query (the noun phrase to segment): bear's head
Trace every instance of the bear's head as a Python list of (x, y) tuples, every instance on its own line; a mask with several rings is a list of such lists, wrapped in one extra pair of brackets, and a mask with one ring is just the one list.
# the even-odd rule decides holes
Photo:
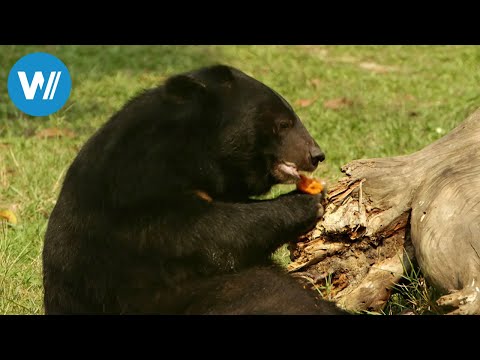
[(325, 157), (324, 153), (308, 132), (290, 105), (282, 96), (266, 85), (235, 68), (223, 65), (215, 65), (172, 77), (166, 83), (166, 93), (179, 103), (193, 99), (202, 105), (202, 124), (204, 136), (215, 136), (209, 140), (213, 145), (211, 154), (222, 175), (222, 192), (227, 196), (241, 197), (264, 194), (274, 185), (281, 183), (292, 183), (299, 179), (299, 171), (312, 172)]

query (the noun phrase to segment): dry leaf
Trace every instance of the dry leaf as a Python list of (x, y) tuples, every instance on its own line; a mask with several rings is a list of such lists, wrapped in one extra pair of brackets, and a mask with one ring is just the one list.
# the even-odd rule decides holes
[(0, 213), (0, 219), (4, 219), (9, 222), (13, 224), (17, 224), (17, 219), (15, 215), (12, 211), (7, 209), (8, 210), (1, 210)]
[(295, 105), (302, 107), (307, 107), (314, 103), (317, 99), (318, 98), (314, 98), (310, 99), (297, 99), (299, 100), (295, 101)]
[(345, 107), (353, 105), (353, 101), (344, 97), (340, 98), (338, 98), (327, 100), (323, 104), (325, 108), (335, 110)]
[(404, 105), (408, 102), (415, 102), (418, 100), (413, 95), (409, 94), (399, 94), (392, 100), (392, 104), (399, 105)]
[(76, 136), (74, 132), (70, 130), (66, 129), (52, 128), (48, 128), (38, 131), (35, 135), (36, 137), (41, 138), (48, 138), (63, 137), (67, 137), (72, 138)]
[(304, 49), (310, 53), (310, 54), (315, 55), (319, 58), (321, 59), (325, 58), (328, 54), (328, 50), (326, 48), (316, 45), (300, 45), (300, 47)]
[(337, 62), (350, 63), (354, 63), (358, 61), (357, 58), (354, 57), (349, 55), (345, 55), (336, 59)]
[(321, 85), (322, 81), (320, 79), (316, 78), (310, 80), (310, 84), (314, 86), (316, 88), (317, 88)]
[(363, 62), (359, 64), (359, 67), (379, 74), (384, 73), (393, 72), (391, 71), (396, 71), (396, 68), (388, 66), (381, 65), (373, 62)]

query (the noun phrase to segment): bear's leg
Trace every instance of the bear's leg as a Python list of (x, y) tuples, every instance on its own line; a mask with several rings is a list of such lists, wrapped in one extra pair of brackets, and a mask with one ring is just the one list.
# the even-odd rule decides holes
[(297, 281), (273, 266), (269, 267), (265, 266), (247, 269), (234, 274), (223, 275), (212, 279), (193, 296), (192, 305), (186, 310), (186, 314), (230, 314), (234, 315), (249, 314), (267, 315), (282, 314), (317, 314), (338, 315), (347, 313), (337, 307), (334, 303), (317, 298), (314, 291), (304, 289)]

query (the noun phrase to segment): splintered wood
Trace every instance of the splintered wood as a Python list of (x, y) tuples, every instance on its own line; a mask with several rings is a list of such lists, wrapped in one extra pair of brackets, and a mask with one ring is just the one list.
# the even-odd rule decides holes
[(359, 179), (352, 181), (348, 178), (344, 178), (328, 193), (328, 204), (325, 209), (324, 220), (318, 223), (316, 228), (296, 243), (291, 243), (289, 247), (292, 261), (287, 268), (293, 276), (303, 279), (305, 286), (314, 287), (321, 290), (324, 297), (337, 302), (341, 306), (349, 310), (363, 310), (376, 311), (381, 309), (390, 296), (391, 287), (401, 279), (404, 269), (410, 266), (409, 258), (413, 257), (413, 249), (406, 238), (406, 227), (409, 217), (405, 214), (376, 234), (365, 235), (369, 225), (369, 218), (381, 210), (372, 206), (361, 190), (366, 179)]
[(421, 150), (409, 155), (386, 158), (364, 159), (352, 161), (341, 169), (345, 175), (328, 193), (323, 218), (313, 230), (289, 246), (292, 262), (287, 269), (306, 286), (316, 288), (326, 298), (349, 310), (360, 311), (379, 311), (384, 307), (390, 295), (392, 287), (401, 280), (404, 272), (410, 268), (414, 259), (429, 282), (444, 294), (437, 304), (453, 307), (453, 314), (480, 314), (480, 110), (477, 110), (448, 134)]

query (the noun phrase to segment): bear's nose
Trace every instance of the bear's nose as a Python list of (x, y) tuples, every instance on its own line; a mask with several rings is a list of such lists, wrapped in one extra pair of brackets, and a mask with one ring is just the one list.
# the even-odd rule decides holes
[(325, 160), (325, 155), (322, 150), (318, 147), (314, 147), (310, 149), (310, 158), (312, 165), (316, 167), (317, 166), (319, 162), (321, 162)]

